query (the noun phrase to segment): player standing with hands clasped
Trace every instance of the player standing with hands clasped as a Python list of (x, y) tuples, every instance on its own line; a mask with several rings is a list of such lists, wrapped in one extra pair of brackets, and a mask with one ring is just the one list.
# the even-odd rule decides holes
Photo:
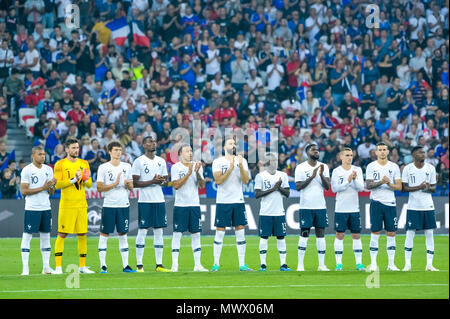
[(266, 271), (266, 256), (268, 244), (268, 236), (277, 236), (277, 246), (280, 256), (280, 262), (281, 264), (280, 271), (292, 271), (286, 264), (286, 244), (285, 240), (286, 232), (286, 221), (282, 195), (288, 198), (290, 193), (288, 178), (287, 174), (277, 170), (278, 166), (278, 157), (273, 153), (267, 153), (265, 157), (264, 170), (255, 176), (255, 198), (261, 198), (259, 223), (260, 243), (259, 245), (261, 266), (260, 271)]
[(353, 159), (353, 150), (350, 148), (344, 148), (339, 155), (342, 165), (333, 170), (331, 181), (332, 192), (336, 192), (335, 221), (336, 238), (334, 243), (336, 263), (336, 271), (342, 271), (342, 260), (344, 244), (345, 231), (349, 228), (353, 241), (353, 246), (356, 262), (356, 270), (361, 271), (366, 270), (362, 264), (362, 245), (360, 237), (361, 228), (359, 202), (359, 197), (358, 193), (364, 189), (364, 182), (361, 168), (352, 165)]
[(234, 137), (225, 138), (223, 147), (225, 155), (213, 161), (212, 168), (214, 180), (217, 184), (216, 214), (215, 221), (216, 233), (214, 241), (214, 264), (211, 271), (219, 271), (220, 258), (226, 227), (231, 226), (235, 227), (236, 242), (239, 262), (239, 271), (252, 271), (245, 263), (245, 252), (246, 248), (245, 233), (245, 226), (247, 222), (243, 193), (242, 184), (247, 184), (250, 180), (247, 161), (240, 155), (236, 157), (236, 143)]
[(369, 266), (368, 271), (377, 271), (377, 265), (378, 244), (380, 233), (384, 225), (386, 231), (387, 239), (388, 270), (393, 271), (399, 271), (394, 262), (396, 247), (396, 242), (395, 238), (397, 227), (397, 218), (395, 190), (400, 191), (402, 188), (402, 184), (399, 166), (388, 160), (389, 150), (387, 145), (380, 141), (376, 146), (376, 152), (377, 160), (368, 164), (366, 171), (366, 188), (371, 191), (370, 197), (371, 201), (370, 206), (371, 235), (370, 248), (371, 265)]
[(304, 271), (304, 264), (303, 262), (311, 226), (315, 226), (316, 242), (319, 262), (318, 271), (330, 271), (324, 264), (326, 248), (325, 233), (325, 229), (328, 225), (326, 205), (323, 189), (328, 190), (330, 186), (330, 180), (329, 169), (327, 165), (318, 161), (319, 157), (319, 151), (317, 145), (313, 144), (309, 144), (305, 150), (309, 159), (296, 167), (295, 174), (296, 189), (300, 192), (300, 202), (299, 215), (301, 232), (298, 245), (298, 264), (297, 271)]
[(431, 193), (436, 192), (436, 172), (435, 167), (425, 162), (425, 152), (421, 146), (417, 146), (412, 149), (411, 153), (415, 161), (405, 166), (402, 174), (403, 192), (410, 192), (407, 209), (405, 251), (405, 265), (403, 271), (411, 271), (411, 258), (415, 231), (423, 229), (425, 235), (427, 259), (426, 271), (439, 271), (432, 264), (434, 253), (434, 246), (433, 231), (436, 227), (434, 205)]
[(136, 241), (137, 272), (144, 272), (143, 265), (143, 259), (145, 244), (145, 240), (149, 227), (153, 227), (154, 231), (154, 245), (156, 261), (156, 267), (155, 271), (162, 272), (171, 272), (162, 266), (163, 252), (163, 228), (167, 226), (167, 220), (164, 195), (161, 187), (167, 185), (168, 174), (165, 159), (155, 155), (156, 151), (156, 141), (150, 136), (143, 138), (143, 145), (145, 153), (133, 162), (132, 169), (133, 185), (137, 188), (141, 188), (139, 192), (138, 207), (138, 218), (139, 228)]
[(42, 274), (51, 274), (55, 271), (50, 268), (49, 261), (51, 250), (50, 242), (51, 222), (51, 208), (49, 196), (53, 194), (55, 190), (56, 179), (53, 178), (53, 171), (51, 167), (44, 164), (46, 155), (44, 148), (40, 146), (37, 146), (32, 148), (32, 163), (23, 168), (21, 175), (21, 183), (20, 187), (21, 193), (25, 198), (24, 230), (21, 245), (23, 270), (21, 275), (29, 275), (29, 264), (30, 242), (32, 238), (32, 233), (40, 232), (40, 245), (43, 263), (43, 267)]
[(131, 165), (120, 161), (123, 149), (121, 143), (117, 141), (113, 141), (108, 144), (107, 149), (111, 159), (110, 161), (99, 166), (97, 176), (97, 190), (104, 193), (104, 200), (103, 204), (99, 242), (98, 246), (101, 269), (100, 273), (107, 273), (106, 259), (107, 241), (110, 233), (114, 232), (116, 226), (119, 240), (119, 247), (123, 264), (123, 272), (131, 273), (136, 272), (128, 264), (128, 251), (127, 233), (129, 230), (129, 190), (133, 190), (133, 182), (131, 172)]
[(202, 165), (199, 161), (193, 162), (193, 154), (192, 149), (188, 144), (184, 144), (179, 147), (178, 155), (182, 159), (171, 167), (171, 175), (172, 183), (175, 190), (175, 200), (173, 214), (173, 228), (172, 251), (172, 265), (171, 272), (178, 272), (178, 258), (182, 233), (189, 230), (192, 238), (192, 247), (195, 265), (193, 271), (209, 271), (201, 265), (201, 244), (200, 240), (201, 226), (201, 219), (200, 202), (198, 192), (198, 187), (204, 188), (205, 184)]

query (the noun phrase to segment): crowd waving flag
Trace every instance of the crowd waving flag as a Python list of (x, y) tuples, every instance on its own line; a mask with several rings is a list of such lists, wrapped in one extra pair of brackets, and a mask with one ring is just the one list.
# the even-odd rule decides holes
[(123, 46), (130, 32), (130, 28), (127, 21), (126, 17), (122, 17), (117, 19), (116, 19), (107, 24), (106, 23), (106, 27), (110, 29), (112, 33), (111, 34), (112, 37), (118, 46)]
[(142, 30), (139, 25), (139, 22), (135, 20), (132, 21), (133, 35), (133, 40), (136, 44), (136, 45), (144, 47), (150, 47), (150, 39), (146, 36)]

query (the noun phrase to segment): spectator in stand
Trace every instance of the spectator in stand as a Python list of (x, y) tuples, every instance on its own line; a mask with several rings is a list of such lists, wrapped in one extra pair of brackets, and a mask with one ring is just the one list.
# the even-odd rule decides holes
[(12, 172), (10, 168), (6, 168), (2, 173), (2, 178), (0, 182), (1, 198), (4, 199), (12, 199), (16, 198), (17, 190), (17, 188), (19, 177), (16, 177), (12, 176)]
[(56, 120), (54, 119), (50, 119), (49, 122), (49, 126), (48, 128), (44, 128), (43, 133), (43, 137), (45, 140), (45, 150), (49, 155), (53, 155), (54, 149), (60, 142), (60, 132), (57, 128)]

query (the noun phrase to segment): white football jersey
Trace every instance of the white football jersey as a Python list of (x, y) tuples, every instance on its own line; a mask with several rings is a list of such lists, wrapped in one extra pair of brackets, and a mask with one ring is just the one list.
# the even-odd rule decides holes
[[(165, 160), (159, 156), (155, 156), (153, 160), (149, 158), (144, 154), (136, 159), (133, 163), (132, 168), (132, 175), (139, 175), (139, 181), (148, 181), (153, 180), (154, 176), (157, 174), (161, 176), (168, 176), (167, 168)], [(139, 188), (139, 196), (138, 203), (161, 203), (165, 202), (163, 193), (161, 185), (154, 184), (147, 187)]]
[[(415, 166), (414, 163), (409, 163), (411, 164), (406, 165), (402, 173), (402, 182), (407, 183), (409, 187), (413, 187), (418, 186), (424, 182), (426, 182), (431, 185), (436, 184), (436, 172), (435, 167), (427, 163), (420, 169)], [(423, 211), (434, 210), (434, 205), (431, 193), (427, 193), (422, 190), (413, 192), (409, 192), (408, 209), (413, 210), (418, 210)]]
[[(194, 169), (195, 167), (195, 162), (192, 173), (184, 184), (179, 189), (175, 190), (175, 201), (174, 206), (187, 207), (195, 206), (199, 206), (200, 204), (198, 192), (198, 184), (197, 175)], [(178, 162), (172, 166), (171, 171), (171, 180), (174, 181), (179, 180), (185, 177), (188, 173), (189, 167), (185, 166), (182, 162)], [(203, 173), (203, 169), (201, 166), (199, 170), (199, 174), (204, 180)]]
[[(324, 191), (319, 173), (319, 169), (316, 176), (310, 183), (308, 186), (300, 191), (300, 209), (326, 209), (326, 204), (324, 195)], [(310, 166), (306, 160), (295, 168), (295, 182), (304, 181), (308, 179), (312, 176), (314, 169), (318, 167), (322, 164), (324, 165), (324, 171), (323, 173), (324, 177), (330, 177), (329, 173), (329, 169), (327, 165), (321, 162), (317, 162), (315, 167)]]
[(114, 188), (104, 193), (104, 200), (103, 207), (129, 207), (129, 190), (125, 186), (125, 180), (132, 180), (131, 165), (127, 163), (122, 162), (117, 166), (112, 165), (110, 161), (99, 166), (97, 173), (97, 181), (102, 182), (105, 186), (109, 185), (114, 184), (116, 180), (119, 173), (123, 173), (121, 175), (119, 184)]
[[(45, 183), (53, 178), (53, 171), (51, 167), (47, 165), (42, 164), (41, 168), (36, 167), (33, 163), (31, 163), (24, 167), (21, 173), (21, 183), (29, 185), (29, 189), (35, 189), (44, 186)], [(50, 210), (51, 208), (49, 197), (49, 193), (45, 190), (35, 194), (25, 196), (25, 210), (36, 211), (41, 211)]]
[[(391, 182), (391, 183), (395, 183), (395, 180), (401, 179), (400, 170), (398, 165), (390, 161), (388, 161), (386, 165), (383, 166), (378, 163), (378, 161), (374, 161), (369, 163), (366, 170), (366, 180), (373, 180), (374, 182), (378, 182), (384, 177), (382, 176), (387, 176)], [(394, 190), (384, 183), (383, 185), (371, 190), (370, 199), (380, 202), (385, 205), (390, 206), (396, 206), (396, 200)]]
[[(244, 203), (242, 184), (239, 165), (236, 157), (234, 164), (234, 168), (232, 172), (225, 182), (220, 185), (217, 185), (217, 194), (216, 203)], [(212, 169), (213, 173), (218, 172), (225, 174), (230, 167), (231, 163), (224, 156), (214, 160), (212, 164)], [(248, 170), (248, 166), (247, 162), (245, 158), (243, 158), (243, 169), (249, 173), (249, 178), (251, 178), (250, 174)]]
[[(261, 198), (260, 206), (260, 210), (259, 214), (262, 216), (283, 216), (285, 212), (283, 202), (283, 195), (279, 191), (275, 191)], [(258, 189), (264, 191), (271, 189), (281, 178), (282, 181), (281, 188), (289, 188), (289, 184), (288, 177), (286, 173), (280, 171), (276, 171), (273, 175), (266, 171), (263, 171), (256, 175), (255, 180), (255, 190)]]
[[(352, 164), (351, 169), (345, 170), (341, 165), (333, 170), (331, 180), (331, 185), (332, 191), (336, 193), (336, 198), (335, 213), (350, 213), (359, 212), (359, 197), (358, 192), (364, 190), (364, 182), (362, 170), (360, 167), (354, 166)], [(356, 171), (357, 175), (356, 179), (351, 181), (349, 184), (348, 177), (354, 172), (352, 171)]]

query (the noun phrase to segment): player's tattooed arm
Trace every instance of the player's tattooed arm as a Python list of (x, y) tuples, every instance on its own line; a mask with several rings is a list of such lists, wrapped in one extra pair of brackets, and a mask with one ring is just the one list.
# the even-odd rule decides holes
[(280, 179), (273, 187), (264, 191), (263, 191), (259, 189), (255, 189), (255, 198), (257, 198), (257, 199), (268, 195), (276, 191), (278, 191), (282, 182), (281, 179)]
[(424, 190), (426, 186), (426, 182), (424, 182), (421, 184), (417, 186), (413, 186), (413, 187), (408, 186), (408, 183), (404, 183), (403, 181), (402, 186), (402, 192), (413, 192), (417, 191)]
[(426, 183), (426, 187), (423, 191), (427, 193), (435, 193), (436, 191), (436, 184), (432, 184), (432, 185), (428, 183)]
[(232, 158), (231, 163), (229, 169), (228, 168), (224, 174), (223, 174), (220, 172), (219, 171), (213, 172), (213, 176), (215, 181), (217, 185), (219, 185), (225, 182), (228, 178), (232, 172), (234, 168), (234, 156), (233, 159)]
[(366, 188), (369, 190), (374, 189), (386, 183), (384, 180), (381, 180), (377, 182), (372, 181), (374, 180), (368, 179), (366, 181)]

